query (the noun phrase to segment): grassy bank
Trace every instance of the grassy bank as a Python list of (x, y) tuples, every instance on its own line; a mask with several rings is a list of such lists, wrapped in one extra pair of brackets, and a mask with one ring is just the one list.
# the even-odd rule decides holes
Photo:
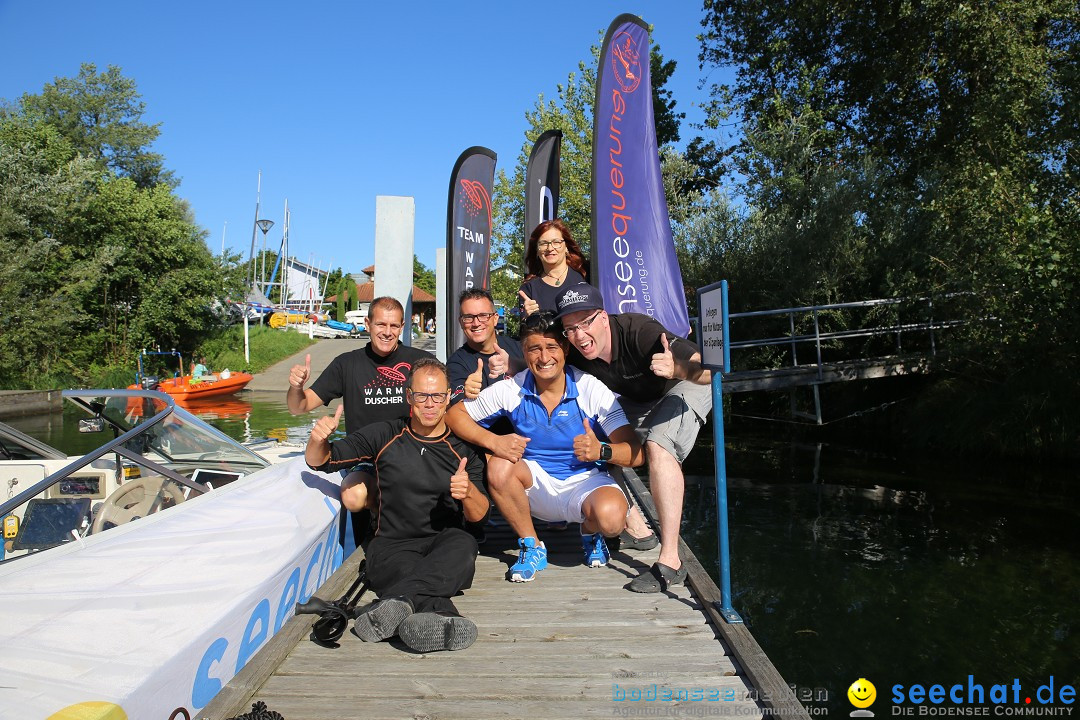
[(271, 366), (315, 343), (304, 334), (298, 332), (272, 329), (266, 326), (254, 326), (249, 329), (250, 362), (245, 362), (244, 357), (243, 330), (242, 326), (229, 328), (220, 336), (204, 343), (197, 354), (205, 355), (211, 370), (216, 371), (226, 368), (254, 373), (262, 372)]
[[(315, 343), (305, 335), (292, 331), (275, 330), (265, 326), (252, 326), (249, 330), (250, 362), (245, 362), (244, 351), (243, 326), (234, 326), (222, 329), (217, 335), (205, 341), (194, 351), (181, 351), (186, 373), (190, 368), (192, 360), (201, 356), (206, 356), (208, 367), (214, 372), (226, 369), (257, 373)], [(64, 375), (45, 378), (25, 378), (25, 382), (10, 389), (61, 389), (74, 387), (123, 388), (135, 382), (138, 358), (132, 357), (131, 361), (115, 365), (90, 367), (82, 377)], [(144, 372), (171, 376), (177, 369), (176, 358), (168, 356), (150, 356), (144, 364)]]

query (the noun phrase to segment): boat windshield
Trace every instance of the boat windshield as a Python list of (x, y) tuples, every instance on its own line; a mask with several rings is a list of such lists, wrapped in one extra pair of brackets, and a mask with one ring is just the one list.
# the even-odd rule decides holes
[(5, 498), (0, 508), (4, 532), (0, 561), (57, 547), (167, 509), (191, 498), (215, 490), (270, 465), (266, 460), (177, 406), (167, 394), (145, 390), (64, 391), (64, 398), (84, 410), (89, 417), (79, 420), (79, 432), (100, 434), (102, 442), (97, 449), (80, 457), (69, 457), (59, 452), (0, 456), (0, 467), (9, 478)]

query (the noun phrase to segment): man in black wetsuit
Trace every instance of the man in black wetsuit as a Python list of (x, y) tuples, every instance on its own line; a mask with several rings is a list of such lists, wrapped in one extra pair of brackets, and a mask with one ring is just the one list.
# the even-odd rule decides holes
[[(408, 417), (409, 407), (405, 401), (405, 384), (414, 362), (421, 358), (432, 358), (428, 352), (399, 344), (399, 337), (403, 327), (404, 310), (400, 302), (389, 296), (375, 298), (369, 306), (367, 325), (371, 339), (367, 346), (337, 356), (308, 389), (304, 387), (311, 374), (309, 354), (304, 365), (293, 365), (290, 374), (286, 404), (293, 415), (305, 414), (340, 397), (344, 406), (346, 432), (352, 432), (371, 423)], [(369, 514), (365, 511), (352, 515), (354, 541), (358, 547), (367, 540), (370, 521)], [(345, 479), (342, 487), (363, 481), (364, 473), (354, 473)]]
[(409, 378), (405, 394), (412, 409), (412, 417), (368, 425), (331, 444), (327, 438), (336, 431), (342, 411), (320, 419), (314, 426), (304, 455), (312, 469), (328, 472), (368, 459), (374, 460), (374, 473), (367, 481), (342, 489), (342, 503), (348, 510), (371, 509), (375, 522), (375, 533), (367, 548), (367, 578), (380, 599), (363, 609), (355, 620), (353, 632), (370, 643), (398, 635), (407, 646), (419, 652), (466, 649), (477, 638), (476, 624), (460, 615), (450, 598), (471, 585), (477, 551), (476, 540), (462, 529), (463, 521), (481, 522), (489, 511), (489, 502), (477, 486), (483, 473), (482, 461), (466, 443), (450, 433), (444, 421), (450, 395), (446, 368), (435, 359), (418, 359)]

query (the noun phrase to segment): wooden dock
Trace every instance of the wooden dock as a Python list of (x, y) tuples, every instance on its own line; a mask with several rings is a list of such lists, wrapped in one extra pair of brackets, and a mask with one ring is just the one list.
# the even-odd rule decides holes
[(730, 372), (724, 375), (722, 389), (723, 394), (769, 390), (779, 390), (805, 386), (822, 385), (830, 383), (903, 376), (913, 374), (926, 374), (930, 367), (928, 360), (920, 356), (907, 356), (855, 360), (817, 364), (809, 364), (771, 369)]
[[(222, 720), (248, 712), (257, 699), (289, 720), (327, 720), (393, 718), (567, 718), (664, 715), (759, 716), (805, 720), (808, 716), (743, 625), (726, 625), (711, 604), (720, 594), (685, 544), (681, 553), (691, 573), (690, 586), (648, 596), (627, 591), (623, 585), (658, 558), (658, 549), (647, 552), (615, 552), (608, 568), (590, 569), (582, 564), (578, 528), (573, 525), (563, 530), (537, 529), (549, 549), (549, 566), (530, 584), (509, 583), (504, 576), (516, 556), (515, 539), (505, 525), (490, 529), (478, 559), (473, 587), (454, 600), (460, 611), (478, 625), (477, 643), (464, 651), (416, 654), (396, 640), (367, 644), (347, 632), (336, 649), (321, 647), (308, 639), (312, 616), (294, 617), (197, 717)], [(325, 598), (338, 597), (354, 578), (361, 552), (356, 552), (318, 593)]]

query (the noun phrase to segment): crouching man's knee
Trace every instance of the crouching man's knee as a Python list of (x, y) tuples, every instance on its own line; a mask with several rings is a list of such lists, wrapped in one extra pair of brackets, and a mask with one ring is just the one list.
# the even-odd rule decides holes
[(625, 495), (617, 488), (608, 486), (599, 488), (588, 496), (582, 508), (587, 524), (595, 527), (597, 531), (608, 537), (613, 537), (624, 531), (626, 524), (626, 516), (629, 508)]
[(489, 489), (496, 493), (510, 486), (511, 483), (518, 482), (515, 476), (515, 464), (506, 459), (494, 456), (490, 456), (487, 463), (486, 476)]
[(365, 472), (356, 471), (351, 473), (344, 478), (341, 484), (341, 501), (344, 508), (351, 512), (355, 512), (365, 509), (373, 496), (372, 489), (374, 477)]

